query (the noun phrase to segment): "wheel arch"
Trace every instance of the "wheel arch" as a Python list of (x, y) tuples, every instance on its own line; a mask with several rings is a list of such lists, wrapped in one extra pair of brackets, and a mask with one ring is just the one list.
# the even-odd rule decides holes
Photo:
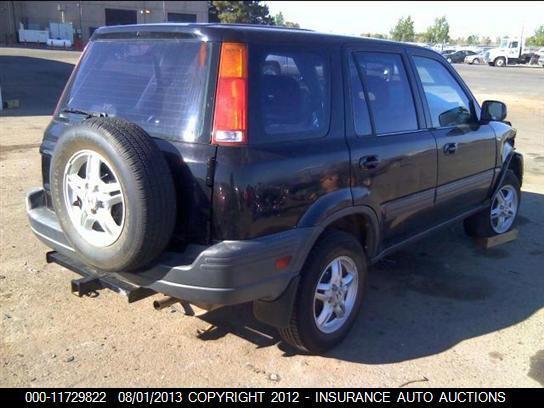
[(502, 183), (506, 175), (508, 170), (512, 170), (518, 179), (521, 187), (523, 179), (523, 156), (519, 153), (515, 151), (511, 151), (503, 163), (499, 175), (491, 191), (490, 197), (492, 197), (495, 192)]
[(314, 225), (315, 231), (307, 243), (301, 266), (316, 243), (328, 232), (335, 229), (343, 231), (352, 234), (358, 239), (365, 251), (366, 256), (371, 259), (378, 253), (380, 238), (380, 225), (378, 217), (375, 211), (370, 207), (365, 204), (360, 206), (351, 206), (335, 212), (321, 219)]
[[(299, 272), (291, 281), (286, 290), (277, 298), (271, 301), (257, 300), (253, 302), (253, 314), (260, 321), (278, 328), (285, 328), (288, 324), (293, 307), (302, 268), (312, 249), (320, 239), (333, 229), (338, 229), (355, 235), (363, 247), (369, 263), (378, 253), (380, 238), (379, 218), (374, 210), (370, 206), (362, 205), (360, 206), (350, 206), (337, 211), (328, 213), (321, 211), (313, 213), (307, 212), (296, 227), (311, 227), (314, 231), (305, 244), (298, 258), (295, 270)], [(308, 223), (311, 218), (316, 223)]]

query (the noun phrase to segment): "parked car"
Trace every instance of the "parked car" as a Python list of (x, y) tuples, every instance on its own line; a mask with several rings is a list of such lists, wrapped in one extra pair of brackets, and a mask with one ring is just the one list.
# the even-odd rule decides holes
[(541, 55), (538, 60), (538, 64), (542, 66), (543, 68), (544, 66), (544, 55)]
[(497, 101), (485, 101), (481, 107), (461, 78), (440, 54), (424, 48), (393, 42), (250, 25), (196, 24), (168, 24), (99, 27), (95, 32), (65, 88), (41, 144), (43, 186), (27, 194), (27, 212), (33, 233), (53, 250), (45, 258), (84, 276), (72, 282), (72, 291), (81, 295), (106, 287), (128, 296), (129, 303), (159, 292), (168, 296), (159, 306), (179, 301), (208, 309), (251, 301), (256, 318), (277, 328), (284, 342), (306, 352), (319, 353), (336, 345), (346, 336), (363, 301), (369, 267), (386, 255), (438, 229), (462, 220), (468, 236), (487, 237), (510, 231), (518, 215), (524, 158), (513, 149), (516, 132), (505, 119), (507, 106)]
[(484, 54), (482, 53), (475, 53), (473, 54), (468, 55), (464, 58), (464, 62), (470, 64), (476, 64), (476, 65), (480, 64), (484, 62)]
[(469, 50), (461, 50), (453, 53), (443, 54), (444, 58), (446, 58), (447, 61), (451, 63), (460, 63), (464, 62), (464, 61), (467, 56), (476, 55), (477, 53), (473, 51)]

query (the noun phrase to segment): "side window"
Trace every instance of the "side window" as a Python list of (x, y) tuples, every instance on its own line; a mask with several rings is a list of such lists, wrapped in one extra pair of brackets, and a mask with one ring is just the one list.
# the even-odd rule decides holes
[(510, 46), (510, 48), (518, 48), (519, 43), (516, 41), (514, 42), (512, 42)]
[(265, 50), (258, 59), (258, 76), (256, 89), (258, 93), (259, 108), (257, 113), (260, 118), (261, 129), (266, 136), (264, 141), (269, 141), (323, 136), (328, 132), (330, 116), (330, 76), (328, 63), (326, 58), (319, 54), (307, 51), (293, 50), (286, 51), (282, 50)]
[(373, 117), (377, 134), (411, 131), (418, 129), (417, 118), (410, 86), (400, 54), (360, 52), (355, 54), (355, 59), (365, 79), (368, 90), (368, 99)]
[(444, 127), (455, 126), (471, 122), (471, 113), (469, 99), (457, 81), (443, 65), (437, 61), (423, 57), (414, 57), (414, 61), (422, 84), (431, 115), (433, 127)]
[(352, 58), (349, 59), (350, 80), (350, 87), (354, 125), (355, 131), (357, 135), (368, 135), (372, 133), (367, 103), (365, 94), (362, 85), (359, 74)]

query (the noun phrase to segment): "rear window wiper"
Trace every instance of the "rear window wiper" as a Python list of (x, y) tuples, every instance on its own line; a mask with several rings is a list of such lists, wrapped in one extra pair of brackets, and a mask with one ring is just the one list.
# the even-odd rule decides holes
[(104, 112), (97, 112), (87, 111), (79, 109), (68, 108), (64, 108), (59, 112), (62, 113), (68, 113), (84, 115), (88, 118), (95, 117), (108, 117), (108, 114)]

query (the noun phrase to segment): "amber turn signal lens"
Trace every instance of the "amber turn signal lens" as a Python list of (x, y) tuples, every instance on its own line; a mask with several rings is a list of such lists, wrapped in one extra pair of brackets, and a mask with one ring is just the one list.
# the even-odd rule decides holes
[(222, 43), (218, 79), (216, 94), (212, 141), (215, 144), (226, 145), (243, 144), (247, 142), (246, 136), (247, 124), (247, 45), (239, 43)]
[(292, 256), (285, 256), (281, 258), (278, 258), (275, 262), (276, 269), (285, 269), (289, 264), (292, 258)]

